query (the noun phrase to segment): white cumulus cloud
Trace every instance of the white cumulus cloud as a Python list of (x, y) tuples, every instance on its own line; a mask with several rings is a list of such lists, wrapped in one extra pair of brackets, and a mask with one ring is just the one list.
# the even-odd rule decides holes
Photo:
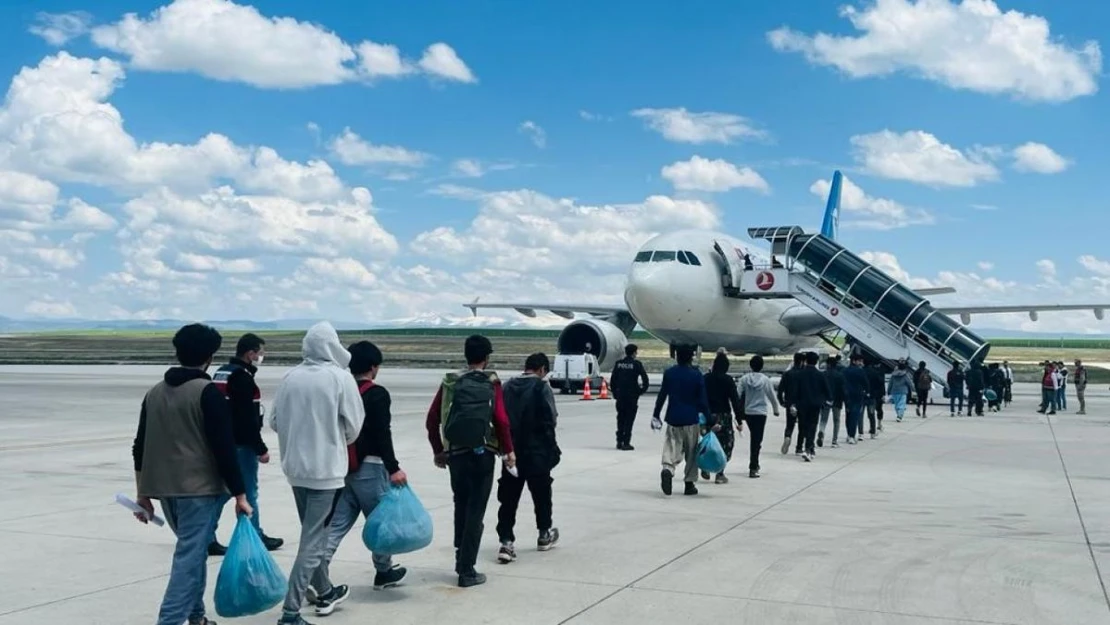
[(371, 144), (349, 128), (345, 128), (340, 135), (332, 139), (328, 146), (330, 152), (342, 163), (348, 165), (391, 165), (411, 167), (424, 166), (430, 155), (398, 146)]
[(273, 17), (265, 15), (255, 7), (226, 0), (176, 0), (144, 16), (129, 12), (117, 22), (98, 26), (91, 30), (92, 41), (98, 46), (129, 57), (132, 68), (151, 71), (196, 73), (215, 80), (246, 83), (260, 88), (296, 89), (384, 78), (396, 78), (422, 72), (429, 76), (463, 82), (475, 82), (473, 74), (450, 46), (442, 42), (429, 45), (419, 62), (403, 58), (395, 46), (368, 41), (352, 44), (319, 25), (289, 17)]
[(866, 172), (887, 178), (902, 180), (934, 186), (969, 187), (982, 182), (998, 180), (1000, 170), (990, 161), (996, 151), (989, 149), (974, 149), (963, 151), (942, 142), (936, 136), (920, 130), (897, 133), (889, 130), (854, 136), (850, 139), (855, 159)]
[(882, 76), (903, 72), (955, 88), (991, 94), (1008, 94), (1021, 99), (1059, 102), (1096, 93), (1102, 65), (1101, 49), (1096, 41), (1088, 41), (1075, 48), (1052, 35), (1047, 19), (1015, 10), (1003, 11), (993, 0), (874, 0), (865, 7), (843, 6), (841, 12), (861, 34), (857, 36), (842, 36), (820, 33), (810, 36), (784, 26), (768, 33), (768, 40), (776, 50), (802, 53), (811, 63), (834, 67), (854, 78)]
[(1083, 255), (1078, 258), (1078, 263), (1090, 272), (1103, 276), (1110, 277), (1110, 261), (1100, 259), (1092, 255)]
[(1013, 154), (1015, 160), (1014, 167), (1019, 171), (1046, 174), (1054, 174), (1062, 172), (1070, 166), (1069, 160), (1060, 155), (1048, 146), (1042, 143), (1028, 142), (1014, 149)]
[[(887, 230), (917, 225), (930, 225), (935, 223), (935, 218), (930, 212), (920, 209), (907, 207), (891, 199), (874, 197), (867, 194), (852, 180), (844, 175), (841, 185), (841, 224), (846, 227), (876, 230)], [(811, 185), (810, 192), (821, 199), (827, 198), (831, 189), (831, 180), (819, 179)]]
[(693, 112), (682, 107), (661, 109), (651, 108), (643, 108), (632, 111), (631, 116), (644, 120), (647, 125), (670, 141), (697, 144), (714, 142), (728, 144), (737, 139), (758, 139), (766, 137), (767, 133), (754, 127), (746, 118), (733, 114), (717, 112)]
[(36, 14), (34, 24), (28, 29), (31, 33), (41, 37), (49, 44), (53, 46), (63, 46), (71, 40), (88, 33), (92, 20), (91, 14), (83, 11), (76, 11), (58, 14), (42, 12)]
[(679, 161), (663, 167), (660, 174), (672, 183), (677, 190), (717, 192), (728, 191), (735, 188), (748, 188), (764, 193), (770, 193), (770, 186), (761, 175), (749, 167), (741, 167), (721, 159), (707, 159), (697, 155), (686, 161)]

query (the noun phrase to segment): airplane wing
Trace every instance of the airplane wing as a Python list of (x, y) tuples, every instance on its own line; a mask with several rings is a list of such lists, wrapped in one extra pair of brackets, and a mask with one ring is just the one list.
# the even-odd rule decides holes
[(970, 323), (971, 314), (994, 314), (1027, 313), (1031, 320), (1036, 321), (1038, 317), (1037, 312), (1051, 312), (1085, 310), (1092, 310), (1097, 320), (1102, 320), (1106, 309), (1110, 308), (1110, 304), (1044, 304), (1042, 305), (1019, 305), (985, 306), (937, 307), (938, 311), (944, 314), (959, 315), (964, 324)]
[(620, 313), (628, 313), (627, 307), (623, 306), (583, 304), (542, 304), (520, 303), (481, 303), (476, 299), (473, 303), (463, 304), (476, 316), (478, 308), (493, 309), (512, 309), (519, 313), (528, 317), (537, 317), (537, 310), (543, 310), (567, 319), (575, 319), (575, 313), (582, 313), (596, 315), (608, 315)]

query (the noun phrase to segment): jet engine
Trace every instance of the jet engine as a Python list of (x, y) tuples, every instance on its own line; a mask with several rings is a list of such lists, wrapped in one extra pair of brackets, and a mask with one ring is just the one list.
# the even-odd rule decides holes
[(602, 319), (581, 319), (568, 324), (560, 334), (557, 341), (558, 354), (574, 354), (591, 353), (596, 357), (603, 372), (610, 371), (617, 361), (624, 357), (624, 349), (628, 342), (627, 337), (617, 325)]

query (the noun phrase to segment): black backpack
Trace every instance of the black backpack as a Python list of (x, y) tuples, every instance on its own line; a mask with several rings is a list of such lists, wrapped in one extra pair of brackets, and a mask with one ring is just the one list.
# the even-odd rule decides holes
[(490, 377), (486, 372), (475, 370), (457, 376), (451, 375), (443, 382), (450, 397), (449, 407), (443, 428), (443, 437), (452, 448), (477, 449), (491, 444), (494, 406), (494, 387)]

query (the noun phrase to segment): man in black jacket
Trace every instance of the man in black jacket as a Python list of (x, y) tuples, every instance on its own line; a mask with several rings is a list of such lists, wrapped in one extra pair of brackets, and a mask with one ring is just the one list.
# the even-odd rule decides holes
[(499, 504), (497, 531), (500, 542), (498, 561), (504, 565), (516, 560), (514, 529), (518, 507), (524, 487), (528, 487), (534, 505), (538, 534), (537, 549), (545, 552), (555, 546), (559, 538), (559, 530), (552, 527), (552, 469), (559, 464), (561, 453), (556, 440), (557, 410), (553, 392), (545, 379), (550, 367), (550, 361), (544, 353), (534, 353), (526, 359), (524, 374), (505, 383), (503, 391), (505, 408), (509, 418), (511, 435), (516, 456), (516, 466), (512, 469), (503, 466), (498, 484), (498, 498)]
[[(830, 413), (833, 417), (833, 430), (831, 447), (839, 447), (838, 443), (841, 417), (845, 403), (846, 386), (843, 367), (840, 366), (841, 357), (838, 355), (828, 358), (825, 373), (833, 398), (833, 405), (822, 407), (819, 422), (819, 429), (816, 443), (818, 447), (823, 447), (825, 431)], [(845, 431), (849, 429), (845, 420)]]
[(625, 347), (625, 357), (617, 362), (610, 377), (611, 390), (615, 399), (617, 416), (616, 449), (629, 451), (634, 449), (630, 442), (634, 422), (637, 414), (639, 397), (649, 389), (649, 379), (642, 362), (637, 359), (638, 346), (634, 344), (630, 344)]
[[(781, 375), (777, 393), (777, 399), (784, 408), (786, 413), (786, 423), (783, 442), (780, 452), (784, 455), (788, 453), (792, 437), (798, 418), (798, 414), (796, 405), (797, 397), (793, 382), (804, 366), (805, 362), (805, 355), (799, 352), (794, 355), (792, 367)], [(801, 453), (802, 448), (803, 436), (799, 433), (797, 453)]]
[(967, 406), (968, 416), (971, 416), (974, 408), (976, 416), (983, 417), (983, 394), (986, 380), (980, 361), (972, 361), (966, 375), (966, 383), (968, 394), (968, 399)]
[[(391, 432), (391, 398), (387, 389), (375, 382), (384, 358), (379, 348), (369, 341), (359, 341), (348, 348), (351, 358), (348, 367), (358, 383), (365, 412), (365, 418), (358, 437), (348, 450), (348, 475), (335, 507), (328, 531), (328, 540), (323, 562), (312, 579), (312, 587), (306, 595), (308, 603), (315, 603), (318, 596), (316, 588), (331, 587), (329, 566), (339, 545), (358, 520), (360, 513), (367, 519), (392, 486), (401, 486), (407, 483), (407, 476), (401, 469), (394, 450)], [(371, 554), (375, 571), (374, 588), (380, 590), (398, 585), (407, 574), (407, 570), (393, 563), (390, 555)]]
[(866, 370), (869, 386), (868, 415), (869, 419), (870, 433), (875, 434), (877, 429), (880, 433), (883, 429), (882, 423), (884, 402), (886, 395), (886, 378), (881, 361), (877, 360)]
[(792, 381), (793, 389), (796, 394), (796, 401), (800, 434), (804, 442), (802, 457), (804, 461), (809, 462), (815, 457), (815, 438), (821, 408), (832, 404), (833, 398), (826, 376), (816, 368), (820, 356), (815, 352), (810, 352), (805, 355), (806, 367), (798, 372)]
[[(267, 549), (271, 551), (278, 549), (284, 544), (282, 539), (267, 536), (261, 528), (258, 501), (258, 484), (259, 464), (267, 464), (270, 459), (267, 447), (262, 438), (263, 413), (260, 390), (255, 380), (258, 365), (262, 363), (265, 353), (265, 340), (252, 333), (242, 335), (237, 344), (236, 354), (227, 364), (219, 368), (213, 376), (213, 383), (228, 400), (231, 411), (237, 456), (243, 478), (248, 500), (254, 511), (251, 521)], [(227, 548), (219, 543), (214, 532), (207, 551), (212, 556), (223, 556)]]

